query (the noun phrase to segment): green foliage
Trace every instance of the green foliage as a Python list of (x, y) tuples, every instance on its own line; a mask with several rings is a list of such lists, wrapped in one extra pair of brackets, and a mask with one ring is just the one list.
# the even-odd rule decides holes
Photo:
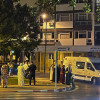
[(85, 3), (84, 8), (83, 6), (84, 11), (88, 13), (91, 12), (91, 6), (89, 4)]
[(70, 0), (69, 3), (69, 5), (75, 8), (76, 6), (76, 0)]
[(95, 16), (96, 20), (96, 23), (100, 24), (100, 6), (98, 6), (96, 10), (96, 18)]
[[(8, 54), (11, 49), (12, 51), (12, 49), (19, 52), (24, 49), (25, 50), (32, 50), (38, 45), (40, 41), (37, 38), (37, 37), (40, 32), (39, 23), (38, 25), (37, 18), (37, 9), (35, 8), (30, 7), (25, 4), (26, 5), (21, 6), (21, 5), (18, 1), (20, 0), (0, 0), (0, 53), (3, 54)], [(27, 39), (25, 40), (22, 39), (26, 36), (27, 36)], [(15, 5), (13, 5), (15, 1), (16, 2), (18, 3)]]
[(49, 16), (49, 14), (52, 15), (53, 15), (54, 11), (55, 13), (55, 8), (56, 4), (60, 3), (61, 0), (37, 0), (36, 5), (38, 6), (38, 10), (39, 14), (43, 13), (44, 12), (48, 14)]

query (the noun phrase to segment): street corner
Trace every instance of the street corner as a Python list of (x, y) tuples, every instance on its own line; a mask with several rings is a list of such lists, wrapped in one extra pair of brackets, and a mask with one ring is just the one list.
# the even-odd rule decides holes
[(54, 88), (56, 89), (39, 89), (41, 90), (35, 89), (29, 89), (31, 88), (27, 89), (23, 87), (19, 88), (21, 87), (12, 87), (4, 88), (0, 87), (0, 92), (63, 92), (75, 90), (76, 86), (74, 89), (71, 84), (70, 86), (69, 84), (69, 86), (61, 88), (58, 87), (58, 89)]

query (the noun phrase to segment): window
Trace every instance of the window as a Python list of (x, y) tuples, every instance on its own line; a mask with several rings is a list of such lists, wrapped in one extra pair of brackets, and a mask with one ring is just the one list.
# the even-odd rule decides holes
[(88, 32), (88, 38), (91, 38), (91, 32)]
[(87, 69), (90, 70), (94, 71), (94, 69), (90, 63), (87, 63)]
[(54, 33), (52, 33), (52, 39), (54, 39)]
[(86, 38), (86, 34), (79, 34), (79, 38)]
[(75, 33), (75, 37), (76, 39), (79, 38), (91, 38), (91, 32), (89, 31), (76, 31)]
[(63, 13), (61, 14), (57, 14), (56, 17), (57, 17), (56, 20), (59, 21), (72, 21), (72, 14), (67, 14), (69, 13), (65, 14), (67, 13)]
[(76, 68), (79, 69), (84, 69), (85, 63), (86, 62), (76, 62)]
[(71, 53), (64, 53), (63, 56), (64, 59), (66, 56), (71, 56)]
[(69, 21), (69, 15), (67, 14), (61, 14), (61, 21)]
[(49, 59), (54, 59), (54, 54), (53, 53), (49, 53)]
[(72, 19), (72, 14), (70, 14), (70, 21), (72, 21), (73, 17)]
[(70, 38), (72, 38), (72, 32), (70, 32)]
[(70, 35), (68, 34), (60, 34), (60, 39), (66, 39), (70, 38)]
[(93, 55), (93, 52), (88, 52), (88, 57), (93, 57), (94, 53)]
[(79, 31), (79, 38), (86, 38), (86, 31)]
[(78, 21), (78, 14), (75, 14), (75, 19), (74, 20)]
[(92, 18), (90, 13), (79, 13), (81, 14), (77, 13), (76, 12), (74, 19), (76, 21), (87, 21), (91, 22)]
[(91, 14), (88, 14), (88, 20), (91, 21)]
[(79, 20), (81, 21), (86, 20), (86, 14), (79, 14)]
[(78, 38), (78, 32), (75, 32), (75, 38)]
[(47, 40), (54, 39), (54, 33), (45, 33), (47, 34), (43, 33), (43, 37), (45, 40), (45, 36), (46, 34), (46, 38)]

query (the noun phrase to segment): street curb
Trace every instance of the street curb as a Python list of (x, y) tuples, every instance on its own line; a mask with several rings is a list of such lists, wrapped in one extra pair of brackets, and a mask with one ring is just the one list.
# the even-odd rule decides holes
[(76, 88), (71, 85), (68, 87), (62, 88), (51, 90), (24, 90), (12, 91), (0, 91), (1, 92), (61, 92), (70, 91)]

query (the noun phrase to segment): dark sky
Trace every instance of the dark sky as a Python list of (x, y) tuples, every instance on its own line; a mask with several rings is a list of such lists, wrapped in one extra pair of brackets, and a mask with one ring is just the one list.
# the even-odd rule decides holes
[(35, 0), (20, 0), (20, 3), (23, 5), (27, 3), (29, 6), (34, 6), (34, 3), (37, 1)]

